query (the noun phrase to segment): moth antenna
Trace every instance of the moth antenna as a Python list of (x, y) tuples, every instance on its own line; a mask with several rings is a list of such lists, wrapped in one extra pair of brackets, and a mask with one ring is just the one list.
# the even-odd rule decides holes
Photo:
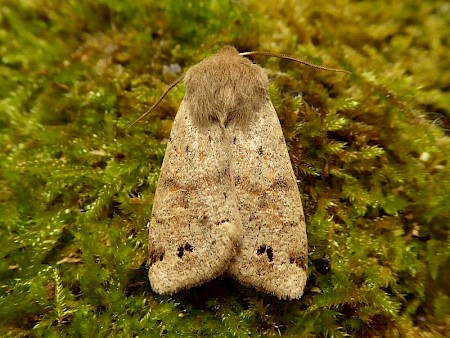
[(326, 67), (314, 64), (298, 58), (289, 55), (263, 51), (253, 51), (249, 52), (243, 52), (238, 54), (242, 56), (257, 55), (261, 55), (280, 58), (285, 59), (292, 61), (315, 68), (329, 71), (346, 73), (351, 74), (351, 72), (342, 69)]
[(132, 123), (127, 127), (130, 128), (135, 124), (141, 120), (153, 110), (163, 99), (180, 81), (182, 81), (185, 75), (184, 74), (179, 77), (172, 83), (171, 84), (159, 98), (150, 108), (137, 119)]

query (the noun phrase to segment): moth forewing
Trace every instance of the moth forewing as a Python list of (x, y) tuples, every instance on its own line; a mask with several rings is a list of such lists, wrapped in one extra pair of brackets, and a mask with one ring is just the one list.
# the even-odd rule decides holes
[(178, 111), (173, 125), (169, 142), (161, 169), (161, 173), (155, 195), (149, 232), (149, 277), (153, 290), (162, 294), (168, 294), (200, 284), (212, 279), (226, 270), (242, 237), (240, 216), (238, 212), (236, 195), (230, 168), (230, 153), (223, 150), (224, 135), (222, 128), (216, 120), (200, 127), (194, 120), (184, 99)]
[(252, 285), (258, 289), (275, 295), (279, 298), (301, 298), (306, 283), (307, 257), (307, 239), (305, 222), (300, 195), (282, 131), (276, 112), (271, 102), (267, 101), (255, 114), (247, 129), (234, 128), (229, 131), (233, 138), (232, 157), (234, 179), (238, 197), (239, 208), (243, 226), (243, 235), (240, 250), (231, 262), (228, 272), (245, 285)]

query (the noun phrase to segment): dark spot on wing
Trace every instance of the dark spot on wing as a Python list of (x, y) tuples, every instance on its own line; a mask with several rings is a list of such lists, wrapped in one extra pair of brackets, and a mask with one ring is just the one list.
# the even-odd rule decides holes
[(261, 245), (257, 250), (257, 255), (261, 255), (266, 251), (266, 247), (265, 245)]
[(193, 252), (193, 246), (188, 242), (185, 243), (185, 244), (178, 247), (177, 252), (177, 256), (180, 258), (182, 258), (186, 252)]
[(193, 247), (189, 244), (191, 243), (186, 242), (185, 246), (184, 247), (185, 251), (191, 252), (193, 251)]
[(266, 254), (270, 263), (271, 261), (272, 263), (274, 256), (273, 250), (271, 246), (267, 246), (264, 244), (257, 249), (257, 255), (261, 256), (262, 254), (266, 253)]
[(268, 258), (271, 263), (273, 260), (273, 250), (271, 246), (268, 246), (266, 252)]
[(164, 252), (165, 252), (163, 248), (157, 248), (159, 249), (151, 250), (149, 253), (149, 266), (151, 266), (157, 262), (158, 261), (162, 261), (164, 258)]
[(178, 247), (177, 257), (178, 256), (180, 258), (182, 258), (184, 254), (184, 248), (185, 247), (182, 246)]

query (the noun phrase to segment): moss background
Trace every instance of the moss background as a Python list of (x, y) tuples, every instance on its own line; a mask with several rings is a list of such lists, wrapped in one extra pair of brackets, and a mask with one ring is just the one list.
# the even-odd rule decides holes
[[(8, 337), (128, 337), (269, 336), (444, 337), (450, 330), (449, 243), (450, 199), (450, 57), (450, 4), (446, 1), (277, 1), (139, 1), (103, 0), (95, 1), (1, 0), (0, 11), (0, 335)], [(271, 80), (270, 92), (284, 131), (299, 184), (307, 220), (310, 255), (306, 293), (299, 301), (281, 301), (224, 278), (170, 297), (152, 293), (147, 277), (147, 229), (153, 196), (170, 128), (185, 89), (180, 84), (144, 121), (127, 130), (128, 125), (149, 107), (180, 73), (228, 43), (242, 51), (263, 50), (288, 53), (322, 65), (349, 69), (353, 75), (324, 72), (273, 58), (255, 57), (255, 61), (266, 68)]]

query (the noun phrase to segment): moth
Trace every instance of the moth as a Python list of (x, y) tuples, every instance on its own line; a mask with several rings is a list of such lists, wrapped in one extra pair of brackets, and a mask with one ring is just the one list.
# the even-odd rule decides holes
[(233, 46), (226, 46), (218, 52), (192, 67), (165, 92), (149, 111), (153, 109), (174, 86), (184, 78), (186, 92), (173, 123), (154, 198), (149, 231), (149, 277), (152, 289), (159, 294), (169, 294), (201, 284), (225, 273), (237, 279), (240, 283), (274, 295), (281, 299), (296, 299), (302, 296), (306, 282), (308, 258), (306, 226), (300, 194), (279, 120), (268, 93), (268, 78), (264, 70), (243, 56), (255, 54), (283, 57), (319, 68), (337, 71), (341, 70), (317, 66), (292, 57), (264, 52), (248, 52), (240, 54)]

